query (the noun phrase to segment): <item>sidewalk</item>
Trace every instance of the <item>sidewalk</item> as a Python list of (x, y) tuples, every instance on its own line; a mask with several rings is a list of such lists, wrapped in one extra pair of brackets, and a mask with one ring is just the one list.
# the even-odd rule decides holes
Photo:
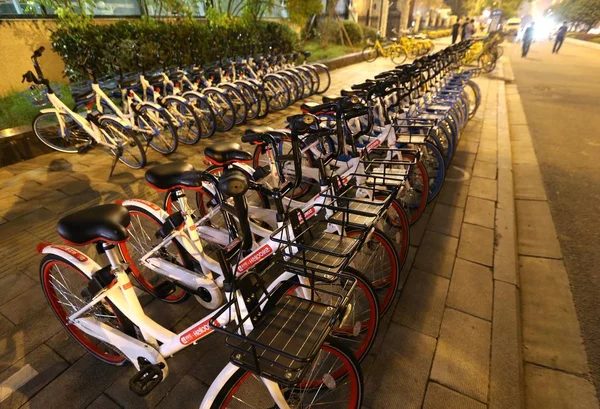
[[(517, 409), (522, 407), (522, 379), (519, 302), (511, 153), (504, 81), (480, 77), (483, 101), (477, 114), (467, 126), (440, 196), (426, 210), (426, 214), (411, 230), (411, 249), (402, 274), (403, 284), (398, 302), (382, 323), (378, 341), (363, 366), (366, 376), (365, 406), (369, 409), (400, 408), (498, 408)], [(57, 218), (73, 210), (125, 197), (139, 197), (158, 202), (162, 199), (143, 182), (143, 172), (119, 167), (111, 180), (107, 182), (109, 157), (99, 152), (70, 156), (54, 153), (0, 169), (0, 256), (4, 261), (0, 266), (0, 360), (1, 408), (197, 408), (206, 389), (230, 356), (220, 336), (211, 337), (169, 359), (170, 376), (146, 398), (139, 398), (127, 389), (133, 367), (113, 368), (93, 360), (66, 334), (50, 311), (40, 289), (37, 267), (40, 259), (33, 252), (38, 241), (59, 242), (55, 229)], [(177, 331), (190, 325), (206, 313), (193, 299), (180, 305), (166, 305), (143, 295), (142, 299), (149, 316)], [(332, 72), (332, 92), (393, 66), (388, 62), (379, 60), (373, 64), (361, 63)], [(202, 169), (203, 147), (217, 141), (239, 141), (243, 128), (190, 147), (184, 146), (167, 160), (186, 160)], [(256, 124), (279, 126), (297, 106)], [(150, 151), (149, 166), (166, 160)], [(94, 249), (83, 249), (92, 256)]]
[(483, 77), (476, 80), (481, 87), (483, 99), (479, 111), (466, 127), (444, 186), (434, 204), (428, 206), (427, 212), (411, 231), (411, 258), (404, 269), (408, 271), (397, 307), (385, 326), (381, 326), (381, 343), (373, 355), (371, 368), (367, 367), (368, 375), (365, 406), (372, 409), (387, 408), (511, 408), (521, 408), (521, 363), (519, 337), (519, 300), (516, 264), (512, 178), (504, 82)]

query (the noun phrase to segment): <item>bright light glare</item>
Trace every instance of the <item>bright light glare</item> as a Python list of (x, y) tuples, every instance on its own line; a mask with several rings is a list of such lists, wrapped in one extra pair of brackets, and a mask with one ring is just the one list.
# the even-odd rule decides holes
[(546, 17), (541, 17), (535, 20), (534, 32), (534, 36), (536, 41), (544, 41), (550, 39), (550, 36), (553, 34), (555, 23), (553, 19)]
[(489, 9), (485, 9), (482, 13), (482, 17), (487, 19), (488, 18), (490, 17), (491, 13)]

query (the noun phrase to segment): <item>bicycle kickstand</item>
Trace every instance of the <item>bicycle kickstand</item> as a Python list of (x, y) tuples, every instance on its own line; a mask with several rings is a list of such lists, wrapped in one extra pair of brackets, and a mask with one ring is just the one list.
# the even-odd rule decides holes
[(108, 179), (110, 179), (112, 176), (117, 164), (119, 159), (122, 156), (118, 153), (114, 155), (114, 159), (111, 167)]

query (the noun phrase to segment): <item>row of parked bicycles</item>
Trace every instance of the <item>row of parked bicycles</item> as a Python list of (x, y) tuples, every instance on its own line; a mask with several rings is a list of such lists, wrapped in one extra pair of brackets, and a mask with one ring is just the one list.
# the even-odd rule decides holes
[[(163, 163), (145, 171), (145, 180), (154, 190), (165, 193), (163, 204), (133, 198), (76, 211), (58, 221), (58, 233), (68, 245), (40, 243), (37, 250), (44, 255), (40, 267), (41, 285), (50, 305), (68, 332), (91, 354), (105, 363), (120, 365), (130, 361), (137, 371), (130, 382), (131, 390), (143, 397), (168, 376), (167, 358), (215, 333), (224, 333), (226, 345), (232, 349), (230, 361), (216, 377), (202, 400), (200, 408), (301, 408), (312, 407), (361, 408), (364, 393), (361, 363), (373, 345), (381, 317), (390, 310), (400, 285), (400, 272), (407, 257), (410, 227), (440, 190), (466, 122), (478, 111), (480, 90), (472, 79), (479, 71), (461, 69), (461, 62), (470, 45), (463, 42), (412, 63), (378, 74), (375, 78), (341, 91), (340, 96), (324, 96), (321, 102), (303, 103), (299, 114), (289, 116), (287, 129), (248, 128), (239, 143), (218, 143), (206, 147), (204, 154), (211, 167), (202, 171), (185, 162)], [(206, 316), (180, 333), (174, 333), (146, 315), (132, 283), (166, 303), (179, 303), (193, 296), (208, 312)], [(102, 266), (75, 247), (93, 244), (106, 263)], [(215, 348), (205, 341), (201, 348)]]
[[(83, 153), (95, 146), (102, 146), (115, 158), (114, 165), (119, 161), (136, 170), (145, 166), (148, 146), (165, 155), (175, 152), (179, 143), (193, 145), (201, 139), (213, 136), (216, 131), (224, 132), (253, 119), (266, 117), (270, 111), (279, 111), (302, 99), (326, 92), (330, 85), (330, 73), (324, 64), (307, 64), (306, 60), (310, 53), (252, 57), (233, 59), (206, 65), (138, 73), (129, 73), (99, 78), (91, 71), (92, 80), (72, 85), (72, 93), (76, 107), (68, 107), (60, 98), (44, 75), (38, 61), (44, 51), (42, 46), (32, 56), (35, 72), (29, 71), (23, 75), (23, 80), (33, 84), (28, 94), (35, 104), (47, 105), (34, 120), (32, 127), (35, 134), (46, 146), (64, 153)], [(301, 57), (305, 63), (296, 65)]]

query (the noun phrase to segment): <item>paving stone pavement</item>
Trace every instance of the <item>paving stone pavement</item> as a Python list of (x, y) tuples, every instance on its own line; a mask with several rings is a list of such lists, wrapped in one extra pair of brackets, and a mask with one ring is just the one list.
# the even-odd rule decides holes
[[(503, 97), (503, 83), (483, 77), (476, 80), (482, 90), (482, 104), (477, 114), (466, 127), (447, 180), (438, 198), (430, 204), (422, 218), (411, 229), (411, 247), (402, 274), (402, 288), (395, 306), (382, 321), (377, 343), (363, 365), (366, 376), (365, 407), (372, 409), (399, 408), (454, 408), (519, 407), (497, 405), (494, 400), (495, 372), (503, 373), (502, 365), (495, 371), (495, 321), (510, 327), (510, 311), (496, 310), (495, 300), (509, 298), (514, 284), (504, 293), (498, 293), (494, 257), (497, 244), (497, 211), (499, 203), (498, 139), (499, 105)], [(136, 397), (127, 387), (133, 367), (116, 368), (93, 361), (65, 332), (50, 311), (39, 288), (38, 267), (35, 245), (41, 241), (60, 242), (54, 228), (59, 217), (74, 210), (123, 198), (137, 197), (160, 203), (163, 198), (143, 182), (143, 171), (133, 171), (120, 166), (108, 181), (109, 156), (93, 151), (83, 155), (49, 154), (0, 169), (0, 256), (4, 261), (0, 267), (0, 381), (18, 385), (6, 400), (0, 396), (0, 408), (144, 408), (197, 407), (210, 382), (228, 360), (229, 353), (219, 335), (211, 337), (169, 359), (170, 377), (145, 398)], [(192, 299), (178, 305), (165, 305), (145, 295), (142, 300), (148, 315), (180, 331), (203, 317), (206, 312)], [(168, 159), (149, 151), (149, 166), (166, 161), (185, 160), (200, 168), (204, 167), (202, 151), (205, 146), (215, 141), (239, 141), (243, 127), (191, 147), (183, 146)], [(379, 60), (373, 64), (361, 63), (332, 72), (332, 93), (392, 66), (389, 62)], [(275, 114), (255, 123), (278, 127), (291, 112), (297, 112), (297, 107)], [(37, 374), (24, 383), (18, 384), (19, 375)], [(83, 248), (88, 255), (95, 255), (94, 248)]]

